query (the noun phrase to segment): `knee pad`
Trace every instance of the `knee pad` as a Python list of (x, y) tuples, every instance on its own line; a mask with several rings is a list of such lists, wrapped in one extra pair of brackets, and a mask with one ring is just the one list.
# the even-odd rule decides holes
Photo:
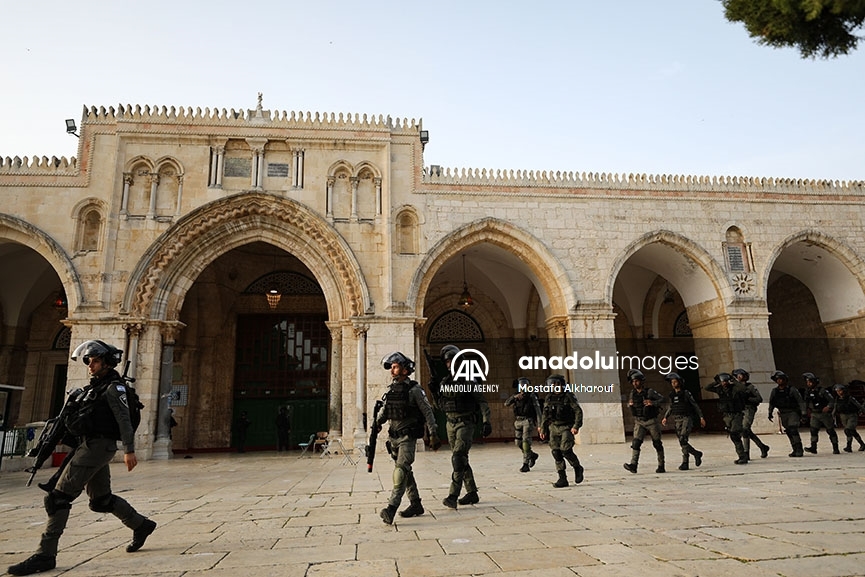
[(91, 500), (89, 503), (90, 510), (101, 513), (110, 513), (113, 511), (116, 498), (113, 494), (109, 493), (109, 494), (101, 496)]
[(661, 439), (657, 439), (652, 441), (653, 447), (658, 451), (659, 451), (663, 450), (663, 445)]
[(682, 447), (687, 447), (689, 444), (689, 438), (685, 436), (682, 436), (678, 438), (679, 445)]
[(556, 449), (551, 451), (553, 459), (558, 462), (562, 461), (563, 459), (563, 454), (561, 450)]
[(638, 439), (634, 438), (632, 442), (631, 447), (634, 451), (635, 450), (639, 451), (642, 444), (643, 444), (643, 440), (642, 439)]
[(44, 497), (44, 508), (49, 515), (54, 515), (57, 511), (71, 509), (71, 504), (74, 499), (69, 495), (56, 490), (53, 490)]
[(454, 453), (452, 456), (452, 464), (454, 471), (459, 472), (465, 471), (468, 467), (468, 456), (462, 453)]

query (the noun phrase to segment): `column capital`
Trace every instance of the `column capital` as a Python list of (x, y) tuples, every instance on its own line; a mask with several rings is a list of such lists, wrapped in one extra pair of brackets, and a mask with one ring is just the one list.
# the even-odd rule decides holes
[(162, 336), (164, 344), (170, 345), (174, 344), (181, 330), (187, 326), (185, 323), (178, 321), (163, 321), (159, 323), (159, 329)]

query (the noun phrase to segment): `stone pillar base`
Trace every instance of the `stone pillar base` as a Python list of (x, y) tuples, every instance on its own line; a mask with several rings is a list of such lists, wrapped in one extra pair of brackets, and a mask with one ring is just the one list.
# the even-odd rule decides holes
[(153, 444), (153, 446), (151, 458), (155, 460), (165, 460), (173, 458), (173, 452), (170, 439), (156, 439)]

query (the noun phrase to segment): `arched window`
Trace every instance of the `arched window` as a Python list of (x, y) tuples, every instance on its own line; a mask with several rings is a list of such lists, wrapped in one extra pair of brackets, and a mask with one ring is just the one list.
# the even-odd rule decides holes
[(454, 309), (446, 312), (441, 315), (432, 323), (427, 340), (428, 343), (481, 343), (485, 341), (483, 332), (479, 324), (469, 315), (462, 311)]
[(416, 254), (419, 252), (418, 241), (418, 228), (417, 219), (411, 210), (404, 210), (397, 216), (396, 223), (396, 230), (397, 252), (400, 254)]

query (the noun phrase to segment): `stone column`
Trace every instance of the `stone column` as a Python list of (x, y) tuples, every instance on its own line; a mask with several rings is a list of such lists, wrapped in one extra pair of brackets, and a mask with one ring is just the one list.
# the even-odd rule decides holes
[(218, 159), (219, 155), (215, 147), (211, 147), (211, 151), (210, 172), (209, 176), (208, 187), (215, 187), (216, 183), (217, 174), (218, 168)]
[(185, 324), (178, 322), (166, 322), (161, 326), (162, 344), (162, 349), (159, 380), (156, 437), (154, 441), (152, 459), (167, 459), (172, 457), (169, 420), (169, 400), (173, 375), (174, 351), (177, 336)]
[(157, 191), (160, 175), (153, 173), (150, 174), (151, 186), (149, 203), (149, 207), (147, 217), (152, 219), (156, 219)]
[(125, 217), (128, 213), (128, 207), (129, 193), (130, 187), (133, 182), (133, 177), (131, 173), (125, 172), (123, 175), (123, 189), (121, 203), (121, 209), (120, 214)]
[(333, 221), (334, 216), (333, 207), (333, 189), (335, 182), (335, 178), (331, 176), (327, 178), (326, 191), (326, 217), (329, 221)]
[(224, 171), (225, 149), (224, 147), (217, 147), (217, 168), (215, 178), (216, 180), (214, 185), (218, 188), (222, 188), (222, 182)]
[(355, 177), (350, 177), (351, 193), (351, 220), (355, 222), (358, 220), (358, 196), (359, 178)]
[(140, 337), (145, 327), (143, 323), (128, 323), (123, 325), (127, 332), (129, 348), (126, 358), (130, 363), (127, 375), (130, 377), (135, 378), (137, 374), (138, 364), (138, 349)]
[(182, 199), (183, 187), (183, 174), (179, 174), (177, 177), (178, 185), (178, 190), (176, 208), (175, 215), (178, 216), (181, 214)]
[(329, 427), (329, 435), (335, 438), (341, 438), (343, 434), (343, 425), (342, 412), (343, 402), (342, 397), (343, 393), (342, 378), (342, 337), (343, 323), (327, 321), (326, 325), (330, 331), (331, 339), (330, 357)]
[(366, 436), (363, 426), (363, 416), (365, 411), (366, 395), (366, 355), (367, 333), (369, 329), (369, 324), (355, 324), (353, 328), (357, 342), (357, 353), (356, 406), (355, 405), (356, 413), (354, 436), (356, 445), (364, 444)]
[(383, 208), (382, 207), (383, 204), (382, 199), (382, 178), (374, 178), (374, 182), (376, 199), (376, 216), (381, 216)]

